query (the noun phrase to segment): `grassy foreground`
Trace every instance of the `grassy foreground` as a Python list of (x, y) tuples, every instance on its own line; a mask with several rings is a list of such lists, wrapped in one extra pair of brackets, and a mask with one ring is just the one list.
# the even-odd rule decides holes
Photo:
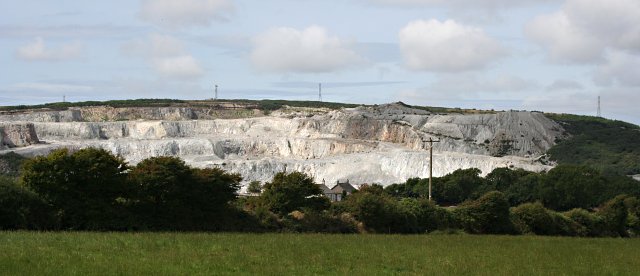
[(631, 275), (640, 272), (640, 239), (597, 239), (519, 236), (423, 235), (337, 235), (315, 234), (274, 234), (138, 233), (72, 233), (0, 232), (0, 273), (6, 275), (110, 275), (114, 274), (207, 275), (234, 274), (263, 275), (341, 274), (371, 275), (390, 274), (480, 274), (485, 275), (550, 274)]

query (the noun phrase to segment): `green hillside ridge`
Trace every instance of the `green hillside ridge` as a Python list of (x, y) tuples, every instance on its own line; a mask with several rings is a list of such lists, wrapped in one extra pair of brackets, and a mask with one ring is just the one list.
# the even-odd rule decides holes
[[(236, 104), (241, 106), (238, 108), (246, 107), (269, 111), (277, 110), (285, 106), (296, 107), (321, 108), (337, 109), (344, 108), (351, 108), (361, 106), (377, 106), (371, 105), (348, 103), (342, 103), (318, 101), (271, 100), (267, 99), (260, 100), (238, 99), (196, 100), (160, 99), (132, 99), (130, 100), (90, 101), (76, 102), (58, 102), (33, 105), (0, 106), (0, 112), (16, 112), (43, 109), (56, 110), (66, 110), (73, 107), (82, 107), (107, 106), (116, 108), (127, 107), (168, 107), (172, 106), (179, 107), (212, 107), (223, 104)], [(414, 106), (399, 102), (397, 103), (407, 107), (424, 110), (435, 113), (447, 113), (478, 114), (494, 113), (497, 111), (491, 110), (487, 110), (456, 108), (425, 106)]]
[(561, 164), (586, 165), (597, 169), (608, 175), (631, 175), (640, 174), (640, 127), (630, 123), (614, 120), (610, 120), (598, 117), (573, 115), (569, 114), (545, 114), (550, 118), (561, 124), (570, 136), (561, 140), (553, 147), (548, 152), (551, 158)]
[(127, 107), (168, 107), (172, 106), (177, 107), (212, 107), (223, 104), (235, 104), (242, 105), (238, 108), (247, 107), (273, 111), (281, 108), (284, 106), (303, 107), (324, 108), (335, 109), (362, 106), (359, 104), (353, 104), (315, 101), (263, 100), (233, 99), (205, 100), (189, 100), (167, 99), (134, 99), (132, 100), (89, 101), (79, 102), (59, 102), (34, 105), (0, 106), (0, 112), (13, 112), (42, 109), (59, 110), (66, 110), (73, 107), (107, 106), (116, 108)]

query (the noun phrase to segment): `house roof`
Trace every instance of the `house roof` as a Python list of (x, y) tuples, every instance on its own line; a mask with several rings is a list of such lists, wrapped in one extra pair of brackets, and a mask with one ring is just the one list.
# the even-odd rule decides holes
[(330, 189), (324, 184), (315, 184), (318, 185), (324, 194), (329, 194), (336, 193)]
[(351, 193), (357, 189), (347, 182), (342, 182), (344, 183), (338, 182), (337, 183), (337, 184), (331, 188), (331, 190), (337, 193), (342, 193), (343, 191), (349, 193)]

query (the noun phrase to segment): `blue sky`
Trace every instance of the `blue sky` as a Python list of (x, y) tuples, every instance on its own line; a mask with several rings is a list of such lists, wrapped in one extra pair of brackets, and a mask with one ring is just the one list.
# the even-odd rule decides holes
[(323, 100), (370, 104), (403, 101), (407, 104), (492, 109), (522, 109), (595, 115), (597, 96), (602, 96), (602, 113), (604, 117), (640, 123), (640, 0), (287, 0), (253, 1), (239, 0), (71, 1), (0, 0), (0, 105), (30, 104), (61, 101), (64, 94), (71, 101), (143, 98), (203, 99), (212, 97), (214, 83), (219, 85), (219, 96), (226, 98), (317, 100), (317, 83), (323, 82)]

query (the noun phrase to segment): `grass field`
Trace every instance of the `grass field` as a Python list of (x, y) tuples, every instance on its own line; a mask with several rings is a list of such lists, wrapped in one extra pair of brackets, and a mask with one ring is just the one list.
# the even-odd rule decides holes
[(337, 235), (315, 234), (253, 234), (115, 233), (68, 233), (0, 232), (0, 273), (7, 275), (102, 275), (125, 274), (170, 275), (217, 275), (224, 274), (267, 275), (335, 274), (375, 275), (402, 274), (463, 274), (500, 275), (536, 274), (601, 275), (638, 275), (640, 271), (640, 239), (598, 239), (520, 236), (422, 235)]

